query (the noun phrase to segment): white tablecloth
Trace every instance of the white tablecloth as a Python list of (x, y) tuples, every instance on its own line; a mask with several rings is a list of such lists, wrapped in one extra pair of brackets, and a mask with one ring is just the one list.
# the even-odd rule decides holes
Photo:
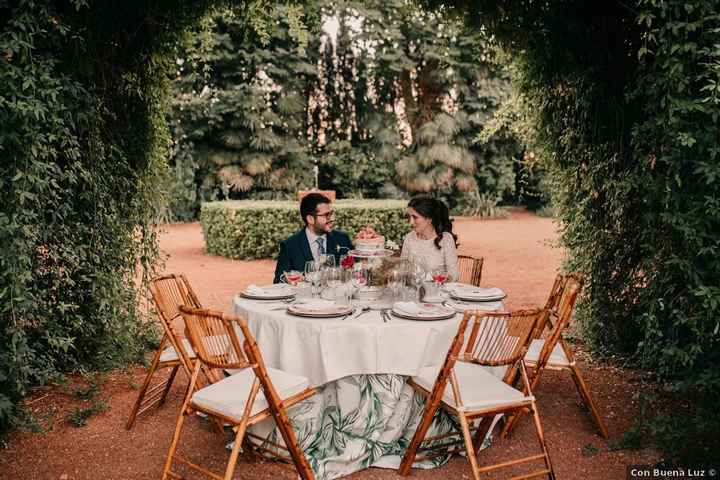
[[(294, 406), (288, 411), (300, 445), (318, 480), (332, 480), (372, 466), (396, 469), (421, 419), (425, 398), (416, 393), (406, 382), (407, 377), (417, 374), (421, 368), (443, 362), (462, 315), (441, 321), (413, 321), (394, 318), (388, 323), (383, 322), (379, 311), (370, 310), (356, 319), (323, 318), (304, 318), (287, 314), (281, 303), (250, 300), (238, 296), (234, 300), (234, 311), (246, 318), (267, 365), (307, 377), (318, 390), (316, 394)], [(427, 436), (441, 435), (457, 430), (456, 421), (439, 408)], [(274, 442), (282, 442), (273, 423), (268, 421), (252, 426), (253, 433)], [(428, 461), (416, 463), (414, 467), (431, 468), (442, 464), (449, 458), (441, 456)], [(502, 302), (497, 302), (493, 308), (502, 308)]]
[(234, 300), (235, 313), (243, 316), (256, 339), (267, 365), (307, 377), (313, 386), (319, 386), (350, 375), (388, 373), (409, 376), (416, 375), (421, 368), (442, 363), (462, 317), (459, 313), (449, 320), (431, 321), (405, 320), (393, 317), (389, 323), (383, 322), (379, 311), (371, 310), (354, 319), (296, 317), (286, 313), (277, 303), (251, 300), (236, 296)]

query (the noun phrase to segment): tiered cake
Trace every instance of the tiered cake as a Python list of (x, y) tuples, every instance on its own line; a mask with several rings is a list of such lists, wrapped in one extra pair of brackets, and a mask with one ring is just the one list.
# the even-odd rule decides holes
[(362, 228), (355, 236), (354, 241), (355, 246), (358, 251), (369, 253), (384, 250), (385, 246), (385, 238), (377, 233), (370, 225)]

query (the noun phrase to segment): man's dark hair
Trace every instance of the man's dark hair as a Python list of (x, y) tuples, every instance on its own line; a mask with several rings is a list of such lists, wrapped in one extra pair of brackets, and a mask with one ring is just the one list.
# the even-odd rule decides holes
[(301, 201), (300, 206), (300, 213), (303, 221), (307, 226), (307, 215), (313, 215), (316, 213), (318, 205), (323, 203), (330, 204), (331, 202), (327, 197), (321, 194), (317, 193), (310, 193), (304, 197)]

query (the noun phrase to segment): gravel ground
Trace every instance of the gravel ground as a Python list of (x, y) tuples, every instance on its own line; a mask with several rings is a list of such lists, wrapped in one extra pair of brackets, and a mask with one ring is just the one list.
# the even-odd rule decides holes
[[(143, 367), (135, 367), (103, 377), (101, 398), (107, 402), (106, 408), (89, 419), (85, 427), (75, 428), (65, 419), (68, 411), (89, 406), (70, 393), (68, 387), (48, 386), (33, 391), (26, 402), (45, 428), (43, 433), (20, 429), (9, 436), (0, 450), (0, 479), (158, 479), (160, 475), (186, 382), (183, 378), (176, 382), (165, 406), (140, 418), (132, 431), (124, 430), (124, 424), (144, 373)], [(610, 431), (611, 438), (608, 442), (597, 435), (568, 375), (548, 371), (535, 393), (547, 442), (558, 480), (626, 479), (626, 465), (649, 464), (657, 458), (655, 452), (644, 450), (616, 450), (611, 447), (632, 423), (639, 410), (633, 396), (643, 386), (634, 373), (595, 361), (578, 346), (580, 364)], [(458, 218), (454, 224), (460, 243), (460, 252), (484, 257), (483, 286), (499, 286), (509, 294), (506, 303), (509, 308), (523, 308), (543, 304), (562, 259), (562, 251), (551, 246), (556, 237), (554, 221), (514, 209), (510, 218), (486, 221)], [(229, 311), (233, 295), (247, 284), (271, 281), (275, 261), (237, 261), (206, 255), (199, 223), (165, 226), (160, 246), (167, 256), (165, 270), (169, 272), (185, 272), (205, 306)], [(225, 441), (200, 419), (191, 419), (184, 430), (182, 451), (219, 471), (227, 458), (223, 448)], [(534, 452), (537, 447), (531, 423), (525, 418), (511, 438), (479, 454), (480, 463), (515, 458), (523, 452)], [(254, 479), (297, 478), (295, 474), (281, 466), (251, 458), (241, 458), (234, 478)], [(412, 479), (472, 479), (467, 460), (458, 456), (447, 465), (433, 470), (413, 471)], [(357, 480), (402, 478), (393, 471), (372, 468), (347, 477)]]

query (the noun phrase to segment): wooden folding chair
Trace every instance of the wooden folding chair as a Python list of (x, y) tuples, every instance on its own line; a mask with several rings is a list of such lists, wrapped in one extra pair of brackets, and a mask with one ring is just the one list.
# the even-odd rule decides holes
[[(452, 443), (421, 447), (424, 440), (438, 440), (438, 438), (425, 439), (428, 429), (439, 406), (458, 417), (467, 458), (472, 468), (473, 478), (479, 479), (481, 473), (528, 462), (543, 463), (543, 467), (528, 474), (513, 478), (529, 478), (544, 475), (551, 479), (555, 479), (536, 405), (522, 358), (526, 352), (533, 328), (539, 319), (541, 309), (508, 313), (466, 311), (463, 319), (443, 365), (423, 369), (418, 376), (412, 378), (410, 384), (427, 399), (421, 421), (402, 460), (399, 471), (400, 475), (407, 475), (414, 461), (447, 453), (443, 448)], [(497, 414), (515, 413), (519, 411), (532, 412), (541, 453), (480, 468), (476, 455)], [(515, 389), (511, 383), (518, 369), (524, 385), (522, 390)], [(468, 322), (472, 320), (472, 329), (463, 351), (464, 332)], [(471, 425), (478, 418), (482, 418), (473, 438)]]
[(544, 307), (541, 317), (536, 326), (532, 335), (533, 339), (538, 339), (543, 338), (548, 329), (552, 329), (554, 323), (554, 319), (557, 318), (557, 313), (559, 304), (565, 284), (565, 276), (558, 274), (555, 279), (549, 295)]
[[(126, 429), (131, 429), (137, 417), (151, 408), (164, 402), (179, 369), (183, 369), (190, 379), (192, 370), (191, 358), (196, 357), (188, 341), (180, 336), (173, 325), (174, 320), (181, 318), (178, 309), (179, 305), (202, 306), (184, 274), (169, 274), (151, 280), (149, 287), (164, 334), (158, 348), (155, 353), (126, 424)], [(150, 384), (155, 373), (164, 368), (172, 368), (168, 378), (151, 387)]]
[(480, 286), (482, 275), (482, 271), (484, 259), (481, 257), (478, 258), (465, 255), (458, 255), (459, 278), (454, 281), (477, 286)]
[[(307, 378), (266, 367), (254, 338), (243, 319), (214, 311), (181, 306), (180, 311), (185, 321), (191, 342), (197, 354), (189, 388), (179, 416), (161, 478), (183, 478), (176, 472), (172, 471), (173, 460), (212, 478), (229, 480), (233, 475), (240, 449), (248, 427), (269, 417), (273, 417), (286, 445), (273, 444), (273, 446), (287, 451), (291, 457), (279, 457), (292, 463), (303, 480), (313, 479), (313, 472), (299, 447), (285, 409), (314, 394)], [(176, 451), (186, 416), (196, 411), (204, 413), (230, 425), (235, 435), (232, 451), (223, 476), (214, 473), (178, 455)], [(202, 365), (209, 369), (234, 370), (232, 375), (195, 391), (195, 387)], [(244, 339), (243, 349), (237, 331), (241, 332)]]
[[(525, 357), (524, 362), (528, 369), (532, 390), (536, 388), (545, 369), (556, 370), (563, 370), (569, 372), (583, 401), (587, 407), (600, 433), (604, 438), (608, 438), (608, 431), (603, 419), (574, 359), (572, 350), (562, 338), (562, 333), (568, 325), (571, 319), (574, 306), (583, 285), (582, 279), (576, 275), (566, 275), (563, 279), (557, 299), (552, 307), (545, 309), (548, 321), (548, 328), (545, 338), (540, 337), (533, 340)], [(508, 434), (519, 420), (519, 416), (509, 420), (503, 431), (503, 437)]]

